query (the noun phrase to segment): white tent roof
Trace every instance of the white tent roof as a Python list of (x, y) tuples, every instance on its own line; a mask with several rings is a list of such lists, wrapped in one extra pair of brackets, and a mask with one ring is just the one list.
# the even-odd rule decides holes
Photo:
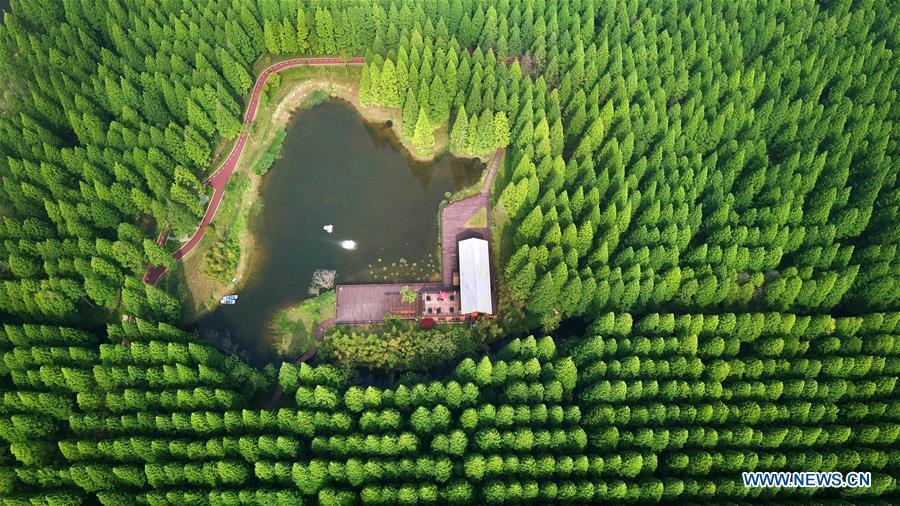
[(460, 312), (464, 314), (474, 312), (492, 314), (492, 301), (488, 241), (477, 238), (470, 238), (458, 242), (458, 249), (460, 280), (461, 304)]

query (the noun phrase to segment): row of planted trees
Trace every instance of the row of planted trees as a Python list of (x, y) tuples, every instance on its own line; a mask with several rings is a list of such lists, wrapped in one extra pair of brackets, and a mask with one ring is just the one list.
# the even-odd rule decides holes
[[(737, 499), (773, 493), (744, 488), (738, 473), (750, 470), (866, 470), (874, 473), (873, 487), (842, 494), (876, 496), (896, 489), (892, 474), (900, 429), (894, 392), (898, 374), (897, 313), (825, 319), (783, 313), (650, 315), (639, 318), (613, 312), (596, 321), (585, 338), (572, 338), (560, 352), (552, 338), (513, 339), (494, 355), (462, 359), (449, 379), (378, 387), (357, 384), (333, 365), (282, 364), (276, 377), (294, 406), (255, 410), (249, 397), (233, 396), (206, 407), (147, 404), (148, 395), (185, 402), (185, 383), (219, 393), (238, 382), (255, 386), (264, 397), (269, 381), (170, 327), (139, 322), (110, 328), (109, 338), (130, 343), (100, 344), (91, 334), (57, 327), (6, 326), (2, 341), (9, 388), (2, 398), (0, 437), (9, 448), (0, 461), (1, 493), (8, 498), (55, 501), (97, 498), (108, 505), (147, 501), (288, 500), (299, 502), (383, 504), (387, 500), (420, 503), (627, 501)], [(45, 352), (44, 347), (68, 336), (95, 351), (92, 369), (78, 352)], [(123, 375), (120, 382), (109, 382), (110, 370), (126, 365), (130, 377), (149, 375), (163, 367), (159, 384), (138, 389)], [(823, 366), (837, 359), (870, 366), (872, 346), (881, 351), (884, 365), (837, 374)], [(81, 373), (79, 381), (61, 384), (34, 382), (48, 366)], [(759, 342), (800, 338), (800, 345), (761, 352)], [(135, 403), (123, 410), (107, 401), (113, 396)], [(194, 373), (203, 366), (224, 375)]]

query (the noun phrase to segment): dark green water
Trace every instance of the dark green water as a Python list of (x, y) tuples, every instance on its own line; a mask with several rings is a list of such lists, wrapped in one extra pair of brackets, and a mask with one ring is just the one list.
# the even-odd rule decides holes
[[(249, 223), (257, 244), (237, 305), (222, 306), (199, 322), (203, 334), (225, 336), (246, 351), (252, 363), (262, 364), (275, 358), (269, 326), (275, 310), (307, 298), (312, 273), (316, 268), (336, 269), (338, 282), (374, 281), (368, 265), (378, 268), (403, 260), (420, 264), (437, 247), (437, 209), (445, 193), (455, 191), (476, 182), (483, 168), (482, 163), (443, 156), (430, 163), (413, 162), (394, 144), (390, 130), (383, 126), (366, 124), (348, 104), (334, 101), (298, 113), (288, 130), (281, 157), (263, 178), (259, 198), (262, 207)], [(344, 250), (339, 244), (343, 240), (357, 241), (356, 250)], [(322, 229), (327, 223), (334, 226), (330, 235)]]

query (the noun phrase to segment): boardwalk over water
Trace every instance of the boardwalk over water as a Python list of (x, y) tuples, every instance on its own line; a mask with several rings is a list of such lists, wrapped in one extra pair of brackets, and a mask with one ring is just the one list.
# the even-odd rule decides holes
[[(504, 149), (498, 149), (491, 161), (479, 193), (473, 196), (448, 204), (441, 209), (441, 235), (442, 283), (401, 283), (379, 284), (338, 285), (337, 292), (336, 324), (351, 324), (375, 323), (383, 321), (385, 314), (401, 314), (408, 313), (412, 317), (417, 316), (412, 304), (401, 303), (399, 298), (402, 287), (407, 286), (418, 292), (427, 291), (453, 290), (453, 274), (458, 271), (458, 241), (471, 237), (479, 237), (491, 241), (490, 227), (490, 206), (489, 193), (504, 153)], [(466, 224), (484, 208), (484, 219), (487, 226), (481, 227), (467, 227)]]

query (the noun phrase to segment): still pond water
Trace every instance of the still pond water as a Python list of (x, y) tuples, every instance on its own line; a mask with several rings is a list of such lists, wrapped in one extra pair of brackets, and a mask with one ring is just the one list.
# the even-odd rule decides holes
[[(259, 196), (261, 208), (251, 219), (250, 227), (257, 245), (236, 305), (219, 307), (198, 322), (203, 334), (224, 336), (245, 351), (252, 363), (261, 364), (274, 359), (270, 322), (276, 310), (306, 298), (313, 271), (320, 268), (336, 270), (338, 282), (385, 281), (376, 277), (404, 259), (409, 266), (415, 261), (419, 272), (430, 257), (435, 271), (440, 268), (435, 253), (437, 246), (437, 210), (445, 192), (454, 192), (477, 181), (484, 166), (479, 162), (459, 159), (446, 155), (427, 163), (411, 161), (395, 143), (394, 135), (383, 125), (368, 124), (347, 104), (336, 100), (298, 113), (289, 127), (281, 156), (263, 179)], [(356, 250), (343, 249), (339, 243), (346, 240), (356, 241)], [(332, 234), (322, 229), (325, 225), (333, 225)]]

